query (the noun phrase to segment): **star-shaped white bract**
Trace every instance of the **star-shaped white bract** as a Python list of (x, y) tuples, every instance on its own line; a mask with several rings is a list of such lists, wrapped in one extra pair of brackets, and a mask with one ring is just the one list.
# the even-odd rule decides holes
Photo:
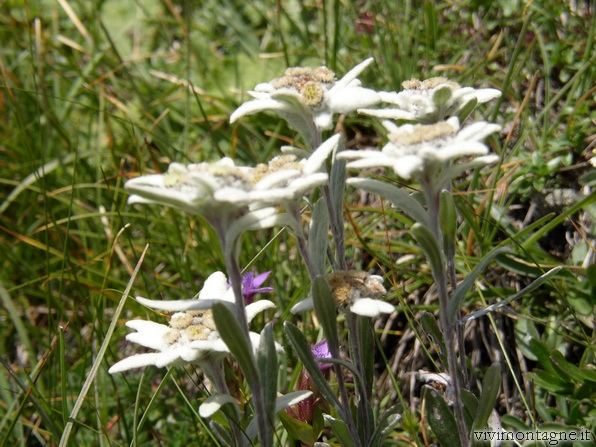
[(404, 90), (399, 92), (379, 92), (382, 101), (395, 107), (380, 109), (362, 109), (358, 112), (381, 118), (399, 120), (414, 121), (424, 124), (436, 123), (445, 120), (450, 117), (457, 116), (463, 120), (474, 109), (477, 104), (485, 103), (502, 95), (498, 89), (489, 88), (483, 89), (475, 89), (471, 87), (460, 87), (457, 83), (441, 77), (435, 77), (423, 81), (412, 79), (403, 83)]
[(221, 220), (226, 216), (230, 217), (225, 221), (230, 221), (250, 211), (268, 206), (279, 205), (292, 200), (300, 200), (306, 192), (325, 183), (328, 177), (323, 168), (328, 157), (337, 147), (341, 134), (336, 134), (321, 145), (305, 159), (298, 160), (295, 155), (282, 155), (265, 164), (254, 167), (236, 166), (232, 159), (226, 158), (214, 163), (198, 163), (186, 165), (178, 163), (171, 163), (166, 173), (146, 175), (131, 179), (125, 183), (125, 189), (133, 193), (129, 198), (129, 203), (153, 203), (172, 207), (193, 214), (201, 215), (211, 222)]
[[(109, 369), (109, 374), (152, 365), (157, 367), (209, 363), (213, 366), (230, 353), (229, 349), (221, 339), (214, 322), (210, 308), (216, 301), (224, 301), (234, 303), (233, 291), (228, 286), (224, 273), (216, 272), (207, 279), (197, 299), (171, 301), (153, 300), (137, 297), (137, 301), (150, 308), (175, 312), (171, 317), (168, 325), (142, 320), (127, 321), (126, 326), (137, 331), (127, 335), (125, 339), (158, 352), (133, 355), (118, 362)], [(266, 309), (276, 307), (272, 301), (260, 300), (246, 306), (246, 315), (248, 323), (259, 313)], [(250, 337), (253, 349), (258, 349), (260, 338), (259, 334), (251, 332)]]
[[(352, 312), (361, 316), (376, 318), (382, 313), (390, 314), (394, 312), (394, 306), (387, 302), (379, 299), (386, 294), (386, 290), (383, 285), (383, 277), (376, 275), (371, 275), (365, 272), (353, 270), (347, 271), (336, 271), (324, 277), (330, 288), (332, 296), (334, 300), (340, 309), (347, 309)], [(314, 309), (313, 297), (309, 297), (292, 307), (291, 312), (296, 313)]]
[(221, 239), (227, 253), (234, 249), (235, 242), (244, 231), (268, 228), (275, 226), (294, 225), (294, 221), (286, 216), (278, 213), (274, 207), (280, 205), (288, 208), (297, 204), (307, 192), (327, 182), (329, 177), (324, 168), (325, 163), (331, 153), (337, 148), (341, 134), (336, 134), (321, 145), (305, 159), (298, 160), (295, 155), (283, 155), (266, 164), (250, 167), (236, 166), (232, 159), (226, 158), (214, 163), (198, 163), (186, 165), (178, 163), (172, 163), (165, 174), (154, 174), (137, 177), (126, 182), (125, 189), (133, 193), (129, 198), (129, 203), (138, 204), (158, 204), (175, 208), (191, 214), (203, 216)]
[(242, 214), (251, 203), (251, 198), (243, 194), (253, 189), (253, 179), (250, 168), (236, 166), (231, 158), (224, 158), (214, 163), (197, 163), (186, 165), (174, 162), (170, 164), (166, 173), (146, 175), (134, 178), (125, 182), (125, 189), (134, 194), (129, 197), (129, 203), (150, 203), (159, 204), (175, 208), (191, 214), (199, 214), (207, 218), (230, 214)]
[[(483, 166), (498, 161), (498, 156), (494, 154), (489, 154), (489, 149), (481, 140), (500, 129), (499, 125), (482, 122), (477, 122), (460, 130), (458, 118), (454, 117), (446, 121), (429, 125), (415, 125), (407, 124), (399, 127), (388, 121), (384, 122), (385, 127), (389, 130), (389, 141), (381, 151), (369, 150), (350, 150), (341, 152), (337, 157), (351, 160), (346, 167), (355, 169), (378, 167), (388, 167), (393, 169), (397, 175), (407, 180), (416, 179), (435, 178), (441, 169), (445, 168), (440, 181), (440, 186), (464, 170), (478, 166)], [(448, 164), (467, 157), (470, 161), (449, 167)]]
[(336, 81), (334, 73), (325, 67), (319, 67), (315, 69), (299, 67), (288, 68), (283, 76), (266, 83), (259, 84), (249, 94), (255, 98), (246, 102), (233, 112), (230, 118), (232, 123), (244, 116), (266, 111), (273, 111), (277, 113), (302, 135), (311, 148), (318, 146), (321, 131), (331, 129), (333, 125), (333, 114), (346, 114), (361, 108), (370, 107), (380, 102), (381, 98), (376, 91), (362, 87), (357, 77), (374, 59), (369, 58), (356, 66), (342, 78)]

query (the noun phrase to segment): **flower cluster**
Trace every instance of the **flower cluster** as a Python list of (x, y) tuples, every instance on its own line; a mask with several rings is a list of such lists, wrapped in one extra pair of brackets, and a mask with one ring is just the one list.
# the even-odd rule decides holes
[(356, 66), (339, 80), (335, 80), (335, 74), (326, 67), (311, 68), (299, 67), (288, 68), (282, 77), (276, 78), (269, 82), (259, 84), (249, 94), (256, 98), (241, 105), (230, 117), (230, 121), (234, 122), (244, 116), (264, 111), (274, 111), (285, 120), (301, 134), (310, 148), (316, 148), (319, 144), (321, 131), (331, 129), (333, 125), (333, 115), (338, 113), (345, 114), (361, 108), (371, 107), (380, 102), (381, 98), (376, 91), (361, 87), (361, 83), (357, 78), (364, 69), (372, 63), (373, 59), (369, 58)]
[[(383, 278), (377, 275), (373, 275), (360, 271), (353, 270), (349, 271), (336, 271), (324, 277), (330, 288), (332, 297), (339, 308), (350, 311), (361, 316), (377, 318), (381, 313), (390, 314), (394, 312), (394, 306), (389, 303), (379, 299), (386, 294), (386, 290), (383, 285)], [(307, 310), (312, 310), (314, 307), (313, 297), (310, 297), (298, 303), (291, 310), (293, 314)]]
[(425, 80), (412, 79), (402, 83), (403, 90), (399, 92), (379, 92), (382, 101), (395, 107), (379, 109), (362, 109), (358, 111), (378, 118), (413, 121), (423, 124), (436, 123), (453, 116), (459, 116), (463, 121), (462, 111), (467, 115), (478, 104), (487, 102), (500, 96), (501, 92), (495, 89), (475, 89), (471, 87), (462, 87), (457, 83), (442, 77), (436, 77)]
[[(405, 81), (402, 92), (379, 92), (363, 87), (358, 77), (373, 61), (367, 58), (337, 81), (335, 73), (323, 66), (317, 68), (291, 67), (282, 76), (255, 86), (251, 99), (240, 106), (229, 118), (232, 123), (245, 116), (264, 111), (274, 111), (301, 135), (306, 147), (282, 147), (281, 154), (255, 167), (237, 166), (232, 159), (189, 164), (171, 163), (166, 173), (146, 175), (129, 180), (124, 186), (131, 194), (129, 203), (158, 204), (203, 217), (213, 228), (221, 242), (229, 283), (222, 272), (213, 273), (195, 299), (176, 301), (155, 301), (137, 297), (138, 302), (153, 309), (172, 312), (168, 325), (135, 319), (125, 324), (134, 331), (125, 338), (153, 351), (125, 358), (109, 368), (110, 373), (151, 365), (159, 367), (198, 363), (208, 375), (213, 374), (217, 393), (204, 401), (199, 410), (200, 416), (209, 417), (229, 403), (236, 410), (225, 412), (233, 438), (241, 444), (240, 426), (250, 441), (257, 436), (264, 447), (272, 446), (275, 414), (288, 406), (299, 405), (286, 413), (312, 427), (313, 434), (300, 439), (306, 444), (313, 444), (318, 437), (315, 406), (321, 403), (325, 412), (332, 408), (344, 420), (341, 430), (361, 445), (367, 445), (372, 439), (358, 439), (376, 432), (370, 419), (368, 365), (373, 365), (373, 339), (364, 333), (369, 323), (366, 319), (395, 312), (395, 307), (387, 299), (382, 276), (347, 269), (342, 217), (346, 169), (388, 167), (403, 179), (418, 181), (426, 196), (426, 204), (413, 198), (410, 194), (372, 180), (353, 185), (371, 188), (398, 203), (418, 221), (411, 230), (429, 256), (435, 280), (444, 287), (443, 253), (437, 254), (443, 242), (438, 218), (442, 191), (462, 171), (496, 162), (499, 156), (492, 154), (483, 140), (500, 129), (498, 125), (480, 121), (464, 127), (460, 125), (477, 106), (501, 95), (496, 89), (473, 89), (442, 78)], [(297, 328), (286, 322), (286, 334), (305, 366), (295, 392), (276, 398), (272, 388), (277, 385), (277, 348), (269, 322), (261, 334), (251, 332), (248, 325), (257, 314), (276, 305), (268, 300), (254, 300), (256, 294), (274, 290), (263, 285), (271, 272), (242, 274), (239, 265), (239, 236), (246, 230), (267, 228), (285, 225), (293, 234), (313, 284), (311, 294), (291, 308), (291, 314), (313, 310), (315, 300), (317, 316), (326, 339), (315, 345), (311, 351)], [(341, 133), (323, 139), (323, 132), (334, 128), (333, 115), (356, 112), (383, 119), (388, 141), (381, 150), (344, 150)], [(251, 396), (255, 424), (240, 421), (240, 405), (230, 393), (221, 367), (222, 359), (233, 353), (246, 379)], [(337, 331), (337, 310), (346, 314), (350, 360), (339, 359), (341, 331)], [(305, 231), (301, 214), (302, 199), (319, 187), (321, 198), (313, 194), (306, 202), (312, 209), (309, 231)], [(444, 293), (441, 298), (441, 327), (447, 339), (453, 339), (453, 323), (444, 317), (448, 302)], [(346, 361), (355, 378), (355, 401), (351, 403), (343, 377)], [(455, 349), (448, 346), (450, 377), (458, 377), (454, 370)], [(333, 366), (339, 399), (326, 381)], [(326, 240), (331, 229), (335, 253)], [(335, 263), (329, 268), (325, 263), (328, 252)], [(355, 413), (365, 418), (357, 424), (351, 419)], [(453, 381), (454, 399), (458, 400), (458, 384)], [(388, 108), (369, 109), (383, 101)], [(327, 414), (332, 428), (338, 421)], [(228, 303), (232, 311), (218, 302)]]
[[(230, 353), (228, 348), (221, 338), (215, 325), (210, 307), (217, 301), (234, 302), (232, 291), (228, 288), (226, 276), (221, 271), (210, 275), (196, 299), (170, 301), (152, 300), (141, 297), (135, 298), (138, 302), (152, 309), (176, 312), (171, 317), (168, 325), (142, 320), (127, 321), (126, 326), (137, 331), (126, 335), (127, 340), (159, 352), (137, 354), (119, 361), (109, 369), (110, 374), (152, 365), (159, 367), (189, 364), (215, 364)], [(276, 306), (272, 301), (260, 300), (246, 306), (246, 316), (249, 323), (258, 313)], [(260, 336), (256, 333), (249, 333), (254, 350), (258, 347)]]
[(350, 160), (347, 166), (353, 168), (389, 167), (398, 175), (406, 180), (415, 179), (436, 178), (439, 171), (451, 162), (467, 157), (472, 158), (461, 166), (447, 173), (445, 180), (449, 180), (463, 169), (467, 169), (496, 162), (499, 158), (494, 154), (489, 154), (489, 148), (481, 141), (487, 136), (499, 130), (500, 126), (483, 122), (477, 122), (461, 130), (458, 118), (452, 117), (447, 120), (432, 124), (408, 124), (397, 126), (390, 122), (384, 122), (385, 126), (389, 132), (388, 137), (389, 141), (380, 152), (375, 150), (343, 151), (338, 157)]

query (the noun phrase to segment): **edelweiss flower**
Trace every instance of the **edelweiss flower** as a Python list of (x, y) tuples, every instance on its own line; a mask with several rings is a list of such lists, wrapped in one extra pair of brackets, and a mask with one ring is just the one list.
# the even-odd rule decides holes
[(458, 118), (454, 117), (446, 121), (429, 125), (405, 125), (398, 127), (388, 121), (383, 124), (389, 131), (389, 141), (380, 152), (372, 150), (350, 150), (341, 152), (337, 157), (353, 160), (347, 164), (347, 168), (365, 168), (385, 166), (391, 168), (401, 177), (405, 179), (417, 178), (415, 179), (433, 178), (448, 162), (457, 160), (464, 157), (475, 157), (472, 161), (446, 168), (439, 182), (440, 186), (464, 170), (477, 166), (482, 166), (498, 161), (498, 156), (493, 154), (488, 155), (489, 149), (481, 140), (500, 129), (499, 125), (482, 122), (478, 122), (460, 130)]
[(134, 178), (126, 182), (125, 188), (133, 193), (129, 198), (129, 203), (154, 203), (173, 207), (189, 213), (202, 215), (210, 222), (218, 220), (227, 215), (238, 216), (255, 209), (270, 205), (277, 205), (290, 200), (299, 200), (308, 190), (327, 182), (327, 174), (321, 171), (330, 153), (337, 147), (341, 135), (337, 134), (322, 144), (306, 159), (299, 160), (293, 155), (282, 155), (265, 164), (254, 167), (237, 167), (229, 157), (214, 163), (201, 163), (185, 165), (173, 162), (166, 173), (148, 175)]
[(379, 102), (380, 98), (377, 92), (362, 87), (357, 77), (374, 60), (370, 58), (359, 64), (351, 70), (339, 81), (335, 81), (335, 74), (326, 67), (319, 67), (315, 69), (299, 67), (288, 68), (283, 76), (266, 83), (258, 84), (253, 91), (248, 93), (256, 99), (244, 103), (231, 115), (230, 122), (234, 122), (241, 117), (263, 111), (275, 111), (302, 135), (311, 148), (318, 146), (320, 131), (333, 128), (332, 115), (339, 113), (348, 113), (360, 108), (373, 106)]
[[(137, 301), (153, 309), (175, 311), (168, 325), (142, 320), (127, 321), (126, 326), (138, 331), (127, 335), (125, 339), (159, 352), (137, 354), (119, 361), (108, 370), (109, 374), (152, 365), (159, 367), (187, 364), (215, 364), (229, 354), (229, 349), (219, 336), (210, 308), (216, 300), (234, 302), (233, 291), (227, 287), (227, 279), (223, 273), (217, 271), (207, 279), (197, 299), (170, 301), (154, 301), (137, 296)], [(246, 306), (246, 315), (249, 322), (259, 313), (268, 308), (276, 307), (271, 301), (261, 300)], [(251, 332), (250, 337), (254, 350), (258, 347), (260, 338), (259, 334)]]
[[(394, 306), (389, 303), (378, 299), (386, 294), (386, 290), (383, 285), (383, 279), (381, 276), (373, 275), (360, 271), (351, 270), (349, 271), (337, 271), (325, 276), (335, 302), (342, 308), (347, 308), (352, 312), (362, 316), (376, 318), (382, 313), (392, 314), (394, 310)], [(312, 296), (294, 305), (290, 312), (295, 313), (313, 309), (314, 305)]]
[(323, 143), (306, 159), (298, 160), (294, 154), (285, 154), (274, 158), (267, 164), (259, 165), (254, 168), (255, 183), (253, 196), (255, 201), (267, 204), (278, 204), (290, 208), (294, 205), (310, 190), (327, 182), (328, 174), (322, 171), (329, 155), (337, 148), (342, 134), (336, 134)]
[(502, 93), (498, 90), (490, 88), (486, 89), (475, 89), (471, 87), (461, 87), (456, 83), (440, 76), (422, 81), (414, 79), (402, 83), (404, 90), (400, 92), (379, 92), (382, 101), (396, 106), (396, 108), (378, 109), (362, 109), (358, 111), (375, 117), (399, 120), (417, 121), (424, 124), (435, 123), (457, 115), (461, 112), (464, 116), (459, 116), (463, 120), (472, 111), (477, 104), (484, 103), (499, 97)]
[(227, 249), (231, 249), (235, 239), (243, 230), (266, 228), (276, 225), (293, 225), (293, 221), (277, 214), (272, 205), (288, 205), (299, 201), (307, 191), (325, 183), (328, 178), (327, 173), (321, 171), (330, 153), (338, 146), (339, 134), (322, 143), (307, 159), (299, 160), (293, 155), (283, 155), (274, 159), (268, 164), (255, 167), (241, 167), (234, 164), (233, 160), (226, 158), (214, 163), (201, 163), (185, 165), (178, 163), (172, 163), (165, 174), (155, 174), (138, 177), (126, 182), (125, 188), (134, 194), (129, 197), (129, 203), (150, 203), (173, 207), (186, 212), (203, 216), (212, 226), (225, 243)]

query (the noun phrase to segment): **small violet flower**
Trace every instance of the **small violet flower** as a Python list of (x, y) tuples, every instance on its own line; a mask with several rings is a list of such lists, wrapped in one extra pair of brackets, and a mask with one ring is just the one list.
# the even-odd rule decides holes
[[(329, 350), (329, 347), (326, 339), (324, 339), (317, 343), (312, 347), (311, 351), (315, 359), (324, 359), (333, 358)], [(324, 373), (332, 367), (332, 363), (321, 362), (317, 362), (320, 371)]]
[(359, 112), (375, 117), (388, 119), (414, 121), (424, 124), (436, 123), (457, 115), (463, 120), (470, 114), (477, 104), (484, 103), (501, 96), (501, 91), (491, 88), (483, 89), (475, 89), (471, 87), (460, 87), (457, 83), (441, 77), (435, 77), (423, 81), (412, 79), (402, 83), (404, 90), (399, 92), (379, 92), (382, 101), (395, 106), (395, 108), (375, 109), (360, 109)]
[(331, 129), (333, 125), (332, 115), (339, 113), (345, 114), (360, 108), (370, 107), (380, 102), (380, 97), (376, 91), (364, 88), (356, 77), (374, 60), (370, 57), (352, 69), (340, 80), (336, 81), (334, 72), (325, 67), (312, 68), (298, 67), (292, 67), (287, 69), (282, 77), (274, 79), (270, 82), (258, 84), (249, 94), (255, 98), (241, 105), (229, 118), (232, 123), (244, 116), (264, 111), (273, 111), (277, 113), (301, 134), (311, 149), (319, 145), (321, 131)]
[[(373, 275), (360, 271), (351, 270), (349, 271), (337, 271), (324, 276), (331, 290), (331, 293), (337, 305), (342, 309), (347, 309), (352, 312), (361, 316), (376, 318), (382, 313), (392, 314), (394, 310), (394, 306), (384, 301), (377, 299), (387, 294), (383, 284), (383, 279), (381, 276)], [(290, 312), (295, 313), (313, 309), (314, 305), (312, 296), (294, 305)]]
[(273, 287), (268, 286), (264, 287), (261, 287), (267, 279), (271, 273), (271, 271), (268, 271), (257, 275), (253, 272), (248, 272), (242, 276), (242, 293), (246, 304), (251, 304), (254, 300), (254, 298), (257, 293), (265, 293), (273, 291)]
[[(157, 352), (145, 353), (133, 355), (118, 362), (107, 371), (111, 374), (137, 368), (152, 365), (159, 367), (192, 364), (203, 365), (209, 371), (229, 354), (229, 349), (220, 337), (210, 309), (214, 302), (221, 301), (234, 302), (233, 291), (227, 287), (227, 279), (223, 273), (217, 271), (207, 279), (197, 299), (171, 301), (153, 300), (137, 297), (138, 302), (153, 309), (174, 311), (168, 325), (142, 320), (130, 320), (125, 325), (137, 331), (127, 335), (126, 339)], [(248, 323), (259, 313), (268, 308), (275, 307), (273, 301), (261, 300), (246, 306), (246, 314)], [(250, 337), (253, 349), (258, 349), (260, 337), (258, 333), (251, 332)]]

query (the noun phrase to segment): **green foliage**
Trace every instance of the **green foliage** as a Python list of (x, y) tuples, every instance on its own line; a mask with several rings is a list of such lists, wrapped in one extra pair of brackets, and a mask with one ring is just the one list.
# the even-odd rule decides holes
[[(442, 224), (451, 237), (443, 241), (454, 252), (457, 286), (452, 312), (470, 313), (512, 296), (557, 265), (565, 268), (511, 305), (511, 312), (490, 314), (483, 340), (498, 340), (473, 353), (503, 352), (502, 377), (514, 386), (502, 390), (504, 401), (515, 402), (516, 416), (504, 415), (505, 428), (596, 428), (593, 324), (596, 301), (594, 254), (594, 171), (588, 164), (593, 150), (596, 16), (589, 2), (516, 1), (414, 2), (216, 0), (171, 2), (8, 0), (0, 18), (0, 154), (0, 242), (3, 258), (0, 280), (0, 445), (56, 445), (70, 423), (72, 445), (213, 445), (228, 435), (225, 418), (209, 422), (198, 417), (197, 404), (208, 396), (201, 372), (190, 367), (108, 376), (106, 367), (133, 351), (123, 340), (127, 330), (110, 322), (134, 318), (161, 319), (129, 299), (118, 307), (146, 243), (150, 245), (130, 294), (176, 300), (195, 296), (210, 272), (224, 269), (217, 239), (204, 221), (167, 209), (127, 206), (122, 184), (136, 175), (164, 171), (171, 161), (196, 162), (228, 156), (251, 166), (270, 159), (282, 144), (302, 145), (291, 129), (264, 113), (230, 126), (228, 117), (257, 83), (280, 76), (287, 66), (326, 64), (339, 74), (372, 54), (377, 63), (360, 78), (370, 88), (395, 91), (409, 77), (447, 76), (463, 85), (501, 88), (505, 94), (494, 106), (463, 109), (460, 118), (495, 120), (505, 127), (502, 135), (491, 140), (492, 149), (503, 157), (500, 167), (477, 176), (461, 173), (449, 198)], [(438, 309), (432, 298), (434, 281), (416, 237), (435, 260), (441, 244), (411, 222), (429, 223), (416, 184), (409, 190), (380, 181), (384, 173), (347, 183), (390, 200), (396, 208), (381, 208), (350, 192), (346, 198), (346, 246), (350, 264), (388, 275), (395, 286), (389, 295), (400, 311), (397, 319), (378, 324), (375, 335), (396, 337), (382, 343), (387, 359), (374, 365), (374, 378), (387, 371), (393, 378), (370, 406), (375, 416), (374, 445), (425, 445), (424, 417), (442, 445), (457, 444), (449, 408), (438, 391), (426, 390), (426, 414), (410, 410), (409, 378), (418, 367), (431, 369), (446, 364), (441, 331), (431, 313)], [(283, 340), (288, 356), (274, 372), (267, 354), (243, 360), (245, 369), (286, 391), (296, 388), (301, 363), (333, 410), (324, 427), (320, 410), (311, 426), (283, 414), (273, 436), (282, 445), (294, 438), (311, 445), (323, 433), (330, 442), (348, 441), (336, 386), (321, 374), (309, 348), (321, 335), (310, 316), (296, 326), (288, 308), (309, 294), (308, 273), (297, 259), (294, 239), (284, 231), (268, 230), (242, 240), (240, 264), (271, 271), (278, 311), (273, 328), (266, 326), (263, 350), (271, 352), (271, 339)], [(340, 121), (347, 148), (379, 145), (380, 125), (354, 114)], [(485, 393), (463, 393), (466, 410), (483, 420), (495, 397), (497, 370), (478, 367)], [(320, 202), (312, 208), (317, 244), (310, 247), (320, 273), (324, 266), (325, 210)], [(335, 210), (344, 206), (342, 170), (338, 162), (332, 181)], [(570, 199), (552, 205), (549, 193), (571, 191)], [(338, 322), (318, 320), (330, 335), (338, 331)], [(395, 356), (405, 343), (411, 363)], [(226, 309), (218, 310), (218, 326), (227, 325)], [(504, 245), (512, 250), (508, 256), (497, 256)], [(337, 332), (338, 347), (349, 334)], [(228, 364), (228, 378), (240, 373)], [(257, 317), (254, 325), (261, 330), (266, 323)], [(512, 408), (497, 403), (501, 415)], [(354, 378), (361, 372), (342, 366)], [(267, 406), (270, 412), (274, 395), (268, 393)], [(232, 345), (243, 342), (237, 330)], [(76, 422), (68, 418), (76, 408)]]

